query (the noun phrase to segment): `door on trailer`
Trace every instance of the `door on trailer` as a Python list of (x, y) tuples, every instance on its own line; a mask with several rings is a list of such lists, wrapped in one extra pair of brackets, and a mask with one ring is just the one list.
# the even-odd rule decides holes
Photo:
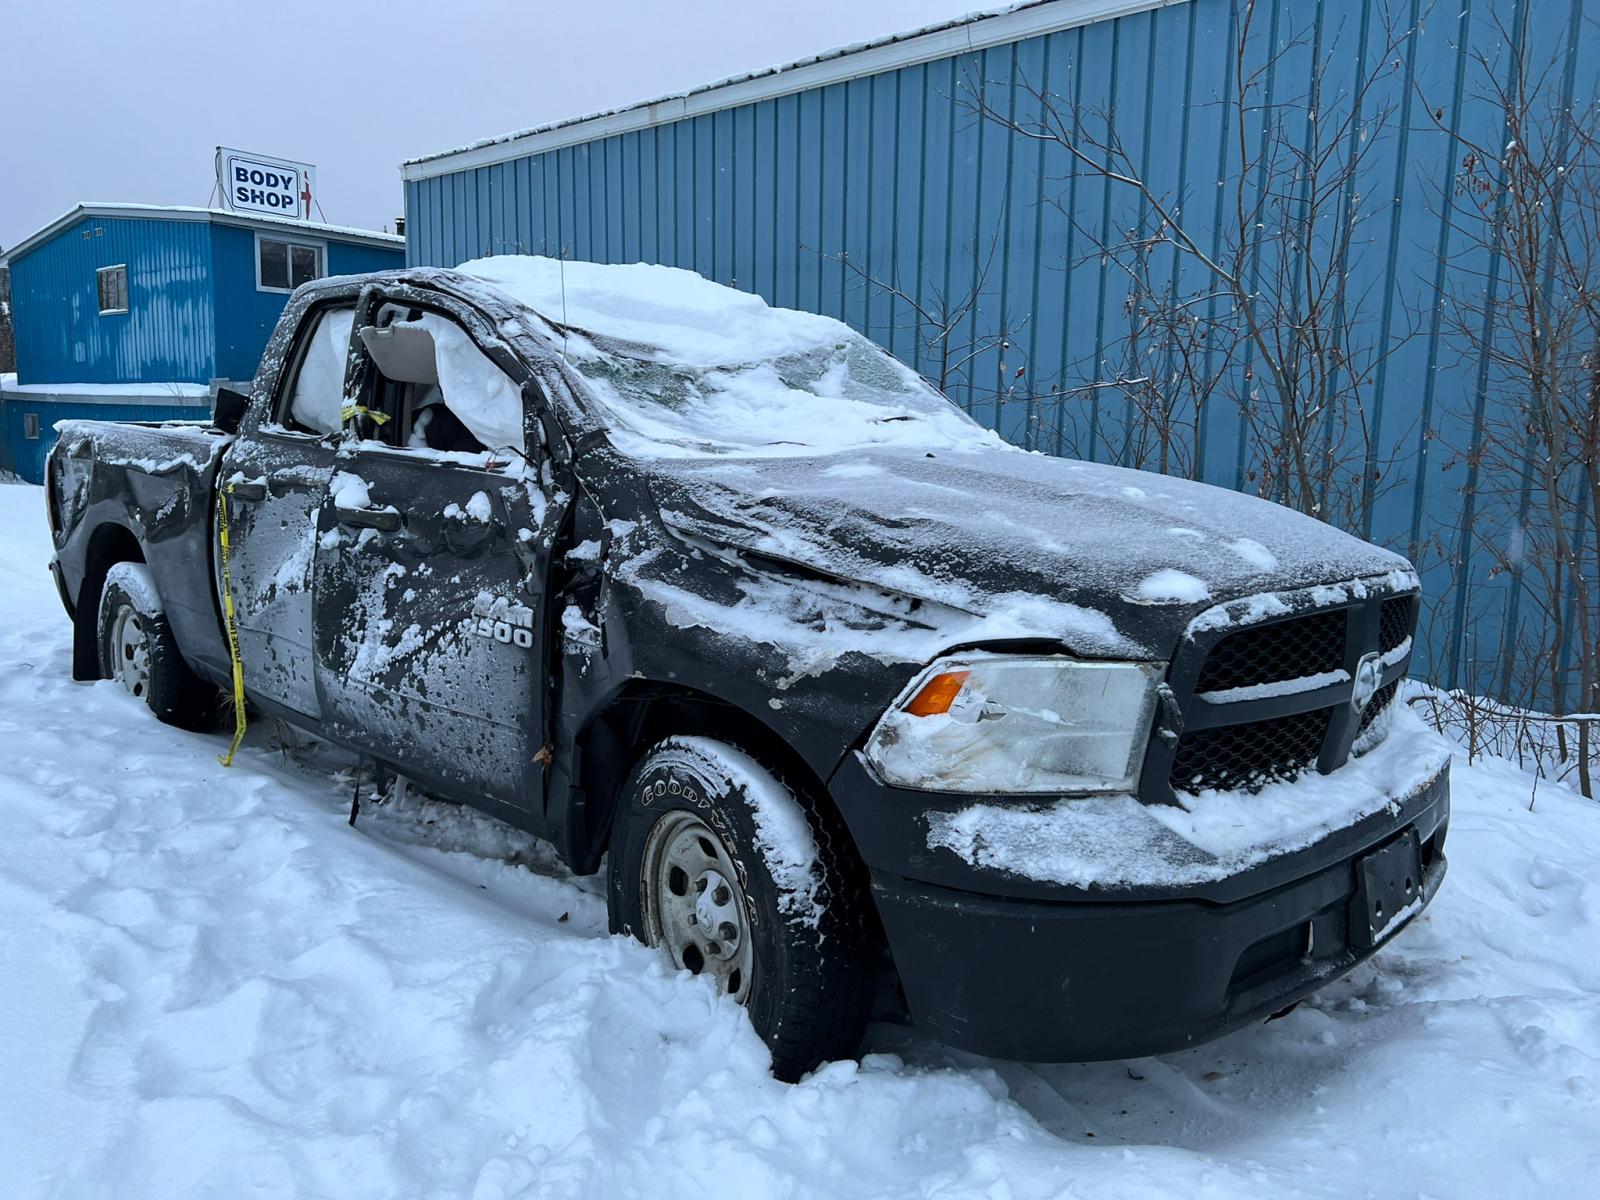
[(313, 718), (319, 715), (312, 631), (312, 574), (318, 516), (333, 469), (354, 314), (354, 296), (307, 312), (258, 425), (245, 428), (223, 458), (218, 481), (229, 494), (229, 563), (246, 686), (251, 695)]
[(499, 364), (478, 346), (467, 326), (487, 337), (487, 324), (428, 295), (425, 307), (379, 296), (363, 304), (353, 385), (356, 404), (387, 419), (357, 417), (362, 437), (347, 438), (338, 456), (321, 515), (316, 555), (315, 634), (324, 725), (332, 734), (422, 781), (541, 815), (546, 646), (545, 591), (550, 535), (560, 516), (539, 484), (537, 437), (530, 438), (523, 388), (506, 372), (522, 369), (501, 351)]

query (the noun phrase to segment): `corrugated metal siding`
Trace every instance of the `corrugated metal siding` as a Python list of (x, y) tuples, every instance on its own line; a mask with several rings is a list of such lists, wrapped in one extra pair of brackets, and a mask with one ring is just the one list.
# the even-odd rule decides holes
[(258, 290), (256, 280), (256, 243), (254, 230), (217, 224), (213, 229), (213, 271), (216, 287), (217, 377), (240, 381), (253, 379), (261, 353), (288, 299), (288, 293)]
[[(863, 285), (838, 256), (920, 298), (963, 296), (987, 258), (986, 289), (956, 341), (1025, 321), (1016, 349), (984, 355), (952, 397), (1020, 445), (1105, 459), (1121, 457), (1130, 408), (1075, 389), (1101, 376), (1107, 350), (1126, 328), (1124, 283), (1085, 253), (1126, 226), (1127, 196), (1074, 169), (1060, 146), (1023, 140), (975, 119), (961, 100), (961, 88), (982, 88), (991, 102), (1026, 117), (1031, 84), (1093, 109), (1114, 110), (1120, 131), (1157, 191), (1183, 197), (1190, 224), (1214, 229), (1237, 148), (1222, 100), (1234, 88), (1230, 0), (1198, 0), (501, 163), (406, 183), (408, 261), (441, 266), (492, 253), (533, 252), (606, 262), (644, 260), (691, 268), (777, 303), (841, 317), (929, 375), (904, 301)], [(1473, 535), (1514, 536), (1514, 515), (1475, 499), (1476, 471), (1462, 457), (1488, 418), (1481, 362), (1463, 356), (1442, 328), (1433, 288), (1489, 275), (1494, 262), (1465, 245), (1450, 208), (1459, 151), (1418, 106), (1440, 107), (1457, 129), (1499, 145), (1495, 114), (1474, 96), (1475, 54), (1505, 70), (1501, 31), (1529, 19), (1531, 0), (1466, 0), (1447, 6), (1395, 0), (1390, 11), (1422, 27), (1372, 98), (1399, 108), (1359, 187), (1367, 217), (1348, 269), (1374, 339), (1394, 347), (1373, 400), (1374, 465), (1385, 464), (1385, 484), (1368, 495), (1358, 531), (1413, 556), (1424, 574), (1422, 669), (1448, 682), (1493, 687), (1487, 666), (1523, 621), (1516, 581), (1494, 576)], [(1268, 82), (1273, 105), (1303, 97), (1313, 57), (1328, 64), (1324, 97), (1348, 96), (1379, 35), (1378, 6), (1355, 0), (1281, 1), (1256, 19), (1269, 43), (1288, 47)], [(1600, 54), (1600, 3), (1544, 4), (1532, 33), (1533, 57), (1554, 57), (1580, 104), (1592, 100)], [(1197, 436), (1203, 479), (1248, 489), (1249, 430), (1233, 403), (1210, 403)], [(1016, 406), (995, 401), (1023, 353), (1037, 401)], [(1181, 291), (1204, 286), (1193, 268), (1174, 261), (1171, 275)]]
[[(252, 380), (264, 348), (287, 301), (288, 293), (258, 290), (256, 283), (256, 232), (247, 228), (217, 224), (213, 228), (213, 268), (216, 290), (216, 376), (237, 381)], [(326, 240), (312, 232), (304, 240), (325, 241), (328, 274), (339, 275), (397, 268), (405, 264), (401, 248), (388, 249)]]
[[(73, 419), (116, 421), (207, 420), (210, 416), (210, 401), (205, 399), (190, 405), (131, 403), (88, 403), (33, 397), (22, 398), (13, 393), (0, 396), (0, 429), (5, 437), (0, 442), (0, 470), (12, 472), (28, 483), (43, 483), (47, 455), (57, 439), (53, 426), (57, 421)], [(26, 417), (31, 414), (39, 419), (39, 437), (30, 439), (25, 436)]]
[(333, 275), (346, 275), (402, 268), (405, 264), (404, 250), (397, 243), (393, 249), (345, 243), (335, 241), (330, 243), (328, 250), (328, 274)]
[[(88, 217), (11, 263), (19, 383), (91, 382), (122, 383), (150, 380), (204, 382), (212, 378), (214, 359), (210, 230), (204, 222)], [(99, 314), (96, 269), (124, 263), (128, 266), (129, 311), (124, 314)]]
[[(288, 295), (256, 290), (254, 236), (251, 229), (203, 221), (89, 216), (11, 262), (19, 383), (131, 383), (166, 381), (206, 383), (215, 378), (250, 379)], [(339, 275), (403, 266), (403, 251), (327, 240), (328, 271)], [(129, 312), (103, 315), (98, 312), (96, 269), (124, 263), (128, 266)]]

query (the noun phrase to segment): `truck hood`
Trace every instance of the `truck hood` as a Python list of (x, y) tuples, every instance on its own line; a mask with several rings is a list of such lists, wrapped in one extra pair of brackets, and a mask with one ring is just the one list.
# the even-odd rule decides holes
[(1055, 637), (1081, 653), (1166, 658), (1193, 617), (1214, 605), (1243, 597), (1411, 570), (1405, 559), (1294, 511), (1235, 491), (1145, 472), (1000, 448), (922, 453), (897, 449), (811, 457), (666, 457), (641, 463), (664, 523), (684, 533), (995, 620), (1006, 635)]

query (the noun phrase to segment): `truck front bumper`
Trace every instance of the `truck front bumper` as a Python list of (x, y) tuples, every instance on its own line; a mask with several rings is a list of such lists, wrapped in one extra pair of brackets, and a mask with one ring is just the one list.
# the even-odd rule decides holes
[[(1151, 1055), (1194, 1046), (1282, 1010), (1371, 955), (1431, 901), (1445, 874), (1444, 842), (1449, 814), (1448, 761), (1434, 761), (1371, 814), (1312, 843), (1222, 878), (1170, 885), (1064, 887), (985, 868), (937, 846), (930, 848), (926, 829), (930, 795), (885, 787), (857, 755), (836, 773), (830, 788), (871, 871), (873, 893), (914, 1022), (952, 1046), (989, 1056), (1040, 1061), (1092, 1061)], [(1412, 886), (1404, 905), (1380, 892), (1386, 875)]]

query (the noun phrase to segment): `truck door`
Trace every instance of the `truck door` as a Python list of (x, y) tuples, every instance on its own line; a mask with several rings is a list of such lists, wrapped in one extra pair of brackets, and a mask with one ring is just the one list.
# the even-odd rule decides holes
[(526, 372), (501, 349), (498, 365), (474, 343), (469, 321), (490, 341), (489, 327), (462, 310), (416, 307), (373, 300), (358, 332), (356, 402), (379, 417), (357, 417), (369, 436), (348, 439), (338, 456), (319, 522), (314, 618), (319, 692), (327, 731), (422, 781), (542, 818), (546, 636), (545, 591), (550, 539), (561, 515), (539, 483), (539, 458), (520, 384), (507, 371)]
[(333, 470), (354, 312), (353, 297), (305, 313), (281, 373), (254, 422), (247, 423), (223, 459), (218, 479), (229, 495), (230, 552), (229, 559), (246, 687), (251, 696), (311, 717), (319, 716), (312, 633), (312, 572), (318, 514)]

